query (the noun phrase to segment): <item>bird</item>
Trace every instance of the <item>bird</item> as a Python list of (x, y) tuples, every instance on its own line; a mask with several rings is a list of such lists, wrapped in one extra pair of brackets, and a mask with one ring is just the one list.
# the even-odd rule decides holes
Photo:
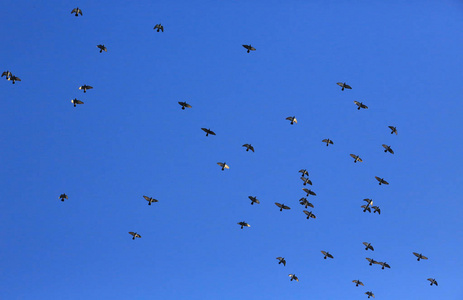
[(428, 278), (427, 280), (431, 282), (430, 285), (432, 286), (434, 283), (437, 287), (438, 285), (438, 284), (436, 280), (432, 278)]
[(74, 104), (74, 106), (75, 108), (77, 104), (84, 104), (84, 102), (80, 100), (79, 100), (76, 98), (70, 101)]
[(100, 53), (102, 53), (102, 51), (103, 51), (107, 52), (107, 48), (103, 45), (99, 44), (100, 45), (96, 45), (98, 46), (96, 47), (100, 49)]
[(371, 214), (371, 210), (369, 206), (367, 205), (362, 205), (361, 208), (364, 208), (363, 212), (369, 211)]
[(390, 148), (392, 147), (385, 144), (383, 144), (381, 145), (385, 148), (384, 152), (391, 152), (389, 153), (394, 154), (394, 151)]
[(368, 298), (372, 297), (375, 298), (375, 295), (372, 293), (374, 292), (368, 291), (364, 293), (369, 296), (368, 297)]
[(283, 204), (281, 204), (277, 202), (275, 202), (275, 205), (279, 207), (281, 212), (283, 209), (288, 210), (291, 208)]
[(367, 258), (365, 259), (369, 261), (369, 265), (371, 266), (373, 264), (377, 264), (378, 262), (371, 258)]
[(67, 201), (68, 197), (65, 193), (63, 194), (61, 194), (59, 198), (60, 198), (63, 203), (66, 198)]
[(11, 72), (7, 70), (8, 71), (4, 71), (1, 76), (1, 77), (6, 76), (6, 80), (8, 80), (12, 75), (12, 73)]
[(307, 198), (303, 197), (299, 200), (299, 201), (301, 205), (304, 205), (306, 209), (309, 206), (313, 208), (314, 208), (314, 205), (307, 200)]
[(354, 163), (358, 162), (356, 161), (360, 162), (364, 162), (363, 161), (358, 155), (350, 154), (351, 157), (354, 158)]
[(345, 83), (337, 82), (337, 86), (338, 84), (341, 88), (342, 86), (342, 91), (344, 91), (344, 89), (352, 89), (352, 87), (348, 85), (344, 82)]
[(245, 144), (243, 145), (242, 146), (242, 147), (246, 147), (246, 151), (252, 150), (250, 151), (255, 152), (254, 147), (250, 144)]
[(76, 97), (75, 99), (73, 99), (72, 98), (71, 103), (75, 104), (74, 105), (75, 108), (77, 104), (84, 104), (84, 102), (80, 100), (79, 101)]
[(158, 200), (151, 197), (145, 196), (144, 194), (143, 198), (149, 202), (148, 205), (150, 205), (154, 202), (158, 202)]
[(236, 223), (241, 226), (241, 229), (246, 226), (247, 227), (251, 227), (249, 224), (243, 221), (241, 222)]
[(251, 196), (248, 196), (248, 197), (251, 201), (251, 205), (253, 205), (255, 203), (260, 204), (260, 201), (254, 196), (255, 197)]
[(288, 275), (291, 279), (289, 280), (291, 281), (295, 280), (299, 282), (299, 281), (298, 277), (294, 274), (290, 274)]
[(135, 240), (135, 238), (141, 238), (141, 235), (137, 234), (139, 233), (134, 232), (130, 232), (128, 233), (134, 237), (131, 239)]
[(21, 79), (14, 75), (12, 75), (8, 78), (7, 79), (8, 81), (12, 81), (12, 84), (15, 84), (15, 81), (21, 81)]
[(217, 134), (209, 129), (203, 128), (201, 128), (205, 133), (206, 131), (206, 136), (210, 135), (208, 134), (212, 135), (216, 135)]
[(291, 121), (290, 123), (292, 126), (294, 122), (295, 123), (297, 124), (297, 120), (295, 116), (290, 117), (292, 116), (288, 117), (285, 119)]
[(316, 219), (316, 217), (310, 210), (310, 212), (306, 210), (303, 210), (303, 211), (307, 216), (306, 220), (307, 219), (312, 218)]
[(304, 177), (300, 177), (300, 179), (304, 182), (303, 185), (305, 186), (307, 184), (312, 185), (311, 179), (310, 181), (308, 178)]
[(75, 8), (71, 11), (71, 14), (75, 13), (75, 16), (78, 17), (78, 14), (82, 15), (82, 10), (77, 7)]
[(354, 101), (354, 103), (359, 107), (356, 109), (360, 110), (361, 108), (366, 109), (368, 109), (368, 107), (364, 104), (362, 102)]
[(379, 212), (378, 213), (380, 216), (381, 210), (379, 207), (380, 206), (372, 206), (373, 210), (374, 209), (373, 213)]
[(81, 87), (80, 85), (79, 90), (83, 90), (84, 92), (85, 94), (88, 89), (93, 89), (93, 88), (92, 86), (84, 85), (82, 86)]
[(374, 251), (374, 249), (372, 245), (371, 244), (371, 243), (364, 242), (362, 243), (366, 246), (365, 250), (371, 249), (370, 250)]
[(371, 211), (370, 206), (373, 205), (373, 200), (371, 199), (364, 199), (362, 200), (368, 203), (365, 205), (360, 206), (365, 209), (362, 211), (365, 212), (368, 210), (371, 214)]
[(247, 48), (247, 53), (250, 53), (250, 51), (255, 51), (256, 49), (250, 45), (242, 45), (246, 50)]
[(321, 141), (327, 144), (325, 145), (328, 146), (330, 145), (328, 144), (334, 144), (332, 140), (328, 139), (325, 139)]
[(220, 170), (224, 171), (224, 169), (229, 169), (229, 167), (226, 163), (226, 162), (221, 163), (223, 162), (221, 162), (216, 163), (223, 168)]
[(395, 134), (394, 133), (397, 135), (398, 134), (397, 129), (396, 127), (392, 126), (388, 126), (391, 130), (391, 134)]
[(297, 172), (302, 173), (303, 178), (305, 176), (306, 174), (308, 178), (309, 174), (307, 170), (306, 169), (302, 169)]
[(421, 254), (419, 254), (415, 252), (412, 253), (417, 257), (417, 261), (420, 261), (420, 259), (424, 259), (427, 260), (428, 258), (420, 253)]
[(185, 110), (185, 107), (190, 108), (191, 108), (193, 107), (189, 104), (185, 102), (177, 102), (183, 107), (180, 109)]
[(284, 267), (286, 264), (286, 260), (282, 257), (276, 257), (278, 258), (275, 258), (279, 260), (278, 264), (279, 264), (283, 263)]
[(376, 179), (379, 183), (379, 185), (383, 184), (388, 185), (390, 184), (382, 178), (380, 178), (377, 176), (375, 176)]
[(358, 287), (360, 285), (364, 286), (364, 284), (359, 280), (354, 280), (351, 282), (356, 283), (356, 287)]
[(386, 268), (384, 267), (390, 268), (390, 264), (389, 266), (386, 262), (376, 262), (376, 264), (378, 264), (382, 266), (382, 269)]
[(334, 257), (328, 252), (322, 250), (321, 252), (324, 256), (324, 260), (325, 259), (328, 257), (333, 259)]
[(160, 22), (160, 24), (156, 24), (153, 29), (157, 29), (157, 31), (158, 33), (161, 29), (162, 33), (164, 30), (163, 26), (161, 24)]
[(373, 200), (371, 199), (365, 198), (367, 199), (364, 199), (362, 200), (368, 203), (366, 204), (370, 206), (373, 205)]
[(308, 188), (303, 188), (302, 190), (307, 193), (307, 196), (311, 195), (316, 196), (316, 193), (311, 190), (307, 189)]

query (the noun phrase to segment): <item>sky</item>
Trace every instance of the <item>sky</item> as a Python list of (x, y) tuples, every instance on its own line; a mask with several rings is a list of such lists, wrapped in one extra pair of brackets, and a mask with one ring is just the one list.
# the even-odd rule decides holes
[[(0, 141), (0, 238), (0, 299), (302, 299), (364, 299), (370, 290), (380, 299), (463, 299), (462, 217), (462, 138), (463, 2), (455, 0), (369, 1), (146, 1), (23, 1), (2, 2), (0, 66), (22, 79), (14, 84), (1, 77)], [(308, 169), (316, 196), (309, 196), (316, 219), (307, 220), (298, 201), (304, 194), (299, 169)], [(381, 209), (381, 215), (362, 212), (363, 198), (371, 198)], [(383, 270), (377, 265), (369, 266), (366, 257), (387, 262), (392, 268)], [(353, 89), (342, 91), (335, 82), (347, 82)], [(83, 17), (69, 14), (76, 5), (83, 10)], [(143, 194), (160, 200), (148, 207)], [(430, 259), (418, 262), (412, 252), (422, 253)], [(353, 100), (365, 103), (369, 109), (357, 110)], [(186, 101), (193, 107), (182, 111), (177, 101)], [(379, 186), (374, 176), (384, 177), (390, 184)], [(367, 252), (361, 242), (371, 242), (376, 250)], [(335, 258), (324, 260), (320, 250), (329, 251)], [(247, 54), (242, 44), (251, 44), (257, 50)], [(216, 162), (226, 162), (231, 168), (222, 172)], [(280, 213), (275, 201), (292, 207)], [(85, 84), (95, 87), (84, 94), (78, 87)], [(215, 131), (217, 135), (205, 137), (202, 127)], [(351, 153), (359, 155), (364, 162), (354, 164)], [(261, 202), (251, 206), (248, 196), (256, 196)], [(252, 144), (256, 152), (245, 152), (244, 143)], [(240, 230), (239, 221), (247, 221), (252, 227)], [(395, 153), (384, 153), (382, 144), (390, 145)], [(143, 237), (134, 241), (128, 231), (137, 232)], [(287, 116), (296, 116), (298, 123), (290, 126)], [(440, 286), (430, 286), (426, 278), (435, 278)], [(397, 126), (398, 135), (391, 135), (388, 125)], [(99, 54), (98, 44), (104, 44), (109, 51)], [(353, 279), (360, 279), (366, 286), (356, 288)], [(285, 257), (287, 265), (278, 265), (277, 256)], [(327, 137), (335, 142), (328, 147), (321, 141)], [(59, 195), (66, 192), (69, 199), (61, 203)], [(288, 279), (293, 273), (299, 277), (299, 283)], [(152, 30), (160, 22), (165, 32)], [(73, 108), (73, 98), (85, 103)]]

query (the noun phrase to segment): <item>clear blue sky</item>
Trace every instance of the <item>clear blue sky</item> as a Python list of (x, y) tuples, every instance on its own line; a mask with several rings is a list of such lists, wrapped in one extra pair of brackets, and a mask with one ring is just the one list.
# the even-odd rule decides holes
[[(363, 299), (371, 289), (378, 299), (463, 299), (462, 176), (462, 138), (463, 2), (455, 0), (387, 1), (99, 1), (3, 1), (0, 32), (2, 39), (0, 71), (10, 70), (23, 81), (13, 84), (1, 78), (0, 139), (1, 299), (254, 299)], [(306, 220), (298, 201), (304, 194), (297, 170), (307, 168), (317, 196), (311, 199), (317, 219)], [(362, 213), (363, 198), (372, 198), (382, 211), (381, 215)], [(391, 269), (368, 265), (365, 256), (390, 263)], [(182, 111), (176, 101), (188, 101), (194, 108)], [(430, 260), (417, 262), (412, 252), (422, 252)], [(280, 212), (273, 202), (288, 204), (292, 210)], [(370, 109), (358, 111), (353, 100), (363, 101)], [(349, 83), (354, 89), (341, 92), (338, 81)], [(391, 185), (379, 186), (373, 176), (384, 177)], [(206, 137), (201, 127), (212, 128), (218, 135)], [(77, 88), (85, 83), (95, 88), (85, 94)], [(86, 103), (74, 109), (70, 100), (76, 97)], [(292, 126), (284, 119), (295, 114), (299, 124)], [(359, 154), (365, 162), (354, 164), (350, 153)], [(78, 5), (84, 16), (75, 17), (69, 12)], [(396, 154), (384, 153), (381, 144), (391, 145)], [(143, 238), (133, 241), (127, 231), (137, 231)], [(376, 251), (364, 251), (363, 241), (371, 242)], [(160, 200), (149, 207), (143, 194)], [(241, 44), (252, 44), (257, 50), (248, 54)], [(262, 204), (250, 206), (249, 195), (256, 196)], [(226, 161), (231, 169), (221, 172), (218, 161)], [(320, 250), (330, 251), (335, 258), (324, 260)], [(153, 31), (154, 24), (163, 23), (164, 34)], [(252, 143), (256, 153), (246, 152), (243, 143)], [(391, 135), (387, 125), (396, 125), (400, 134)], [(320, 140), (330, 137), (335, 143), (327, 148)], [(252, 226), (241, 230), (236, 223), (245, 220)], [(286, 257), (287, 266), (278, 265), (276, 256)], [(96, 44), (105, 44), (109, 52), (99, 53)], [(301, 282), (289, 282), (289, 273), (295, 273)], [(440, 286), (429, 286), (428, 277), (436, 278)], [(355, 287), (351, 280), (360, 279), (366, 287)], [(58, 198), (62, 192), (70, 197), (63, 203)]]

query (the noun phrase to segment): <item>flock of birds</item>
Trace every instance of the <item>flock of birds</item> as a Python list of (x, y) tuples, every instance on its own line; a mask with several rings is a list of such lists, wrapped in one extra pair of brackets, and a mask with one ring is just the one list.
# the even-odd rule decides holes
[[(300, 198), (299, 203), (307, 209), (309, 207), (314, 208), (314, 205), (308, 201), (308, 196), (316, 196), (315, 192), (306, 188), (301, 188), (307, 196)], [(374, 213), (381, 214), (381, 209), (377, 206), (373, 206), (373, 199), (362, 199), (367, 203), (361, 206), (364, 212), (368, 211), (370, 214), (372, 208)], [(300, 178), (303, 182), (303, 186), (313, 185), (309, 177), (309, 173), (305, 168), (298, 171), (302, 174)], [(367, 257), (366, 259), (371, 267), (374, 264), (380, 265), (382, 270), (392, 267), (386, 262), (377, 261), (372, 258)], [(2, 73), (1, 77), (7, 77), (5, 79), (14, 83), (22, 80), (7, 70)], [(274, 202), (280, 211), (288, 210), (291, 208), (283, 203)], [(311, 218), (316, 220), (316, 216), (312, 211), (302, 210), (308, 220)], [(352, 87), (344, 82), (336, 82), (343, 92), (346, 89), (352, 89)], [(363, 102), (354, 101), (358, 110), (363, 109), (369, 109)], [(412, 252), (415, 257), (417, 257), (417, 261), (429, 259), (421, 253)], [(94, 87), (85, 84), (77, 88), (85, 93)], [(389, 185), (389, 183), (382, 177), (374, 176), (380, 185)], [(324, 259), (334, 259), (333, 255), (327, 251), (321, 250)], [(148, 206), (159, 201), (158, 200), (147, 196), (142, 196), (148, 202)], [(256, 196), (248, 196), (252, 205), (261, 203)], [(206, 137), (210, 135), (216, 135), (216, 133), (209, 128), (200, 128), (206, 133)], [(82, 10), (77, 7), (70, 12), (76, 16), (83, 15)], [(217, 162), (222, 171), (231, 167), (225, 162)], [(182, 111), (186, 108), (193, 108), (189, 103), (179, 101)], [(291, 125), (297, 124), (297, 120), (295, 116), (290, 116), (285, 119), (289, 121)], [(394, 154), (390, 145), (383, 144), (384, 152)], [(363, 162), (359, 155), (353, 154), (349, 155), (354, 159), (354, 163)], [(70, 101), (75, 107), (85, 103), (75, 98)], [(374, 251), (372, 244), (368, 242), (363, 242), (366, 251), (370, 250)], [(282, 264), (286, 267), (286, 259), (283, 257), (276, 257), (278, 264)], [(156, 24), (153, 29), (159, 32), (164, 32), (164, 27), (160, 24)], [(244, 221), (237, 222), (241, 229), (245, 227), (251, 227), (251, 225)], [(241, 45), (247, 50), (247, 54), (251, 51), (256, 51), (256, 49), (250, 45)], [(101, 52), (107, 52), (107, 48), (102, 43), (96, 46)], [(243, 144), (247, 151), (255, 152), (254, 147), (250, 144)], [(128, 233), (132, 236), (132, 239), (141, 238), (140, 234), (132, 231)], [(331, 139), (323, 139), (322, 141), (327, 146), (335, 144)], [(352, 281), (357, 288), (359, 285), (364, 286), (364, 283), (358, 279)], [(289, 274), (290, 281), (299, 281), (299, 278), (294, 274)], [(392, 134), (398, 134), (396, 126), (388, 126)], [(69, 196), (64, 193), (58, 198), (62, 201), (69, 200)], [(433, 278), (427, 278), (431, 285), (438, 285), (437, 281)], [(371, 290), (364, 293), (369, 297), (376, 297)]]

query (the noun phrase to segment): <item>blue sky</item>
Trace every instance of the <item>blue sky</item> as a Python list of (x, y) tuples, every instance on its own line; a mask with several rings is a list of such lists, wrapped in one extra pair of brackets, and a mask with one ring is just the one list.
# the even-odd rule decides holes
[[(0, 110), (0, 182), (1, 258), (0, 299), (246, 299), (363, 299), (371, 289), (378, 299), (463, 299), (462, 250), (461, 154), (462, 110), (461, 93), (463, 2), (454, 0), (432, 1), (218, 1), (81, 1), (77, 3), (25, 1), (3, 3), (0, 15), (4, 26), (0, 27), (3, 45), (0, 49), (1, 66), (23, 80), (14, 84), (0, 79), (2, 106)], [(304, 195), (298, 169), (308, 168), (316, 196), (311, 199), (317, 219), (306, 220), (298, 201)], [(363, 198), (372, 198), (382, 211), (381, 215), (362, 213)], [(365, 256), (390, 263), (391, 269), (368, 265)], [(424, 253), (430, 260), (417, 262), (412, 252)], [(273, 202), (288, 204), (292, 210), (280, 212)], [(341, 92), (338, 81), (349, 83), (354, 89)], [(353, 100), (364, 102), (370, 109), (358, 111)], [(384, 177), (391, 185), (379, 186), (373, 176)], [(76, 18), (69, 12), (78, 5), (84, 15)], [(201, 127), (212, 128), (218, 135), (206, 137)], [(95, 88), (85, 94), (77, 88), (85, 83)], [(182, 111), (177, 101), (187, 101), (193, 108)], [(381, 144), (391, 145), (396, 154), (384, 153)], [(231, 169), (222, 172), (216, 163), (226, 161)], [(324, 260), (320, 250), (330, 251), (335, 259)], [(143, 238), (133, 241), (127, 231), (137, 231)], [(376, 251), (364, 251), (363, 241), (371, 242)], [(160, 200), (149, 207), (143, 194)], [(241, 44), (252, 44), (257, 50), (248, 54)], [(249, 195), (256, 196), (262, 204), (250, 206)], [(364, 162), (354, 164), (350, 152), (361, 156)], [(153, 31), (154, 24), (163, 23), (164, 34)], [(299, 123), (292, 126), (284, 118), (295, 115)], [(70, 101), (76, 97), (86, 103), (75, 108)], [(440, 286), (430, 288), (427, 278), (436, 278)], [(246, 152), (243, 143), (252, 143), (256, 153)], [(241, 230), (236, 223), (245, 220), (252, 226)], [(391, 135), (387, 125), (397, 126), (399, 135)], [(278, 265), (276, 256), (286, 257), (287, 266)], [(105, 44), (109, 52), (99, 53), (96, 44)], [(331, 138), (335, 143), (327, 148), (320, 140)], [(289, 282), (289, 273), (295, 273), (301, 282)], [(365, 287), (354, 287), (353, 279), (363, 280)], [(70, 197), (63, 203), (58, 198), (62, 192)]]

